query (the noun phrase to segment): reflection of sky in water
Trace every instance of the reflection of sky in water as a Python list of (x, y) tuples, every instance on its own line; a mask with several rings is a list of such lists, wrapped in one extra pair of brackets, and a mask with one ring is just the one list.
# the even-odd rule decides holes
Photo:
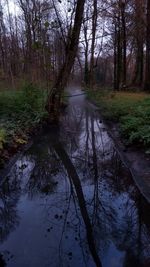
[(106, 254), (104, 254), (103, 266), (106, 267), (104, 266), (118, 267), (122, 266), (122, 264), (125, 254), (125, 252), (118, 251), (118, 250), (112, 242), (109, 246), (108, 251), (107, 249)]
[[(103, 267), (145, 267), (144, 265), (150, 256), (149, 246), (150, 242), (149, 223), (148, 219), (150, 210), (148, 206), (133, 184), (129, 173), (121, 163), (115, 150), (113, 143), (107, 133), (104, 124), (99, 121), (99, 117), (95, 110), (89, 104), (84, 101), (84, 96), (78, 97), (70, 98), (70, 105), (66, 114), (62, 119), (61, 130), (59, 134), (56, 131), (48, 133), (36, 139), (33, 145), (16, 163), (12, 168), (8, 176), (8, 180), (1, 190), (1, 196), (10, 201), (0, 201), (0, 217), (3, 213), (4, 220), (9, 226), (10, 220), (7, 211), (12, 214), (11, 219), (11, 227), (9, 231), (5, 231), (6, 238), (1, 244), (1, 250), (7, 263), (8, 267), (38, 267), (50, 266), (54, 267), (63, 266), (86, 266), (91, 267), (96, 265), (94, 264), (86, 237), (89, 230), (83, 219), (83, 212), (87, 211), (93, 231), (95, 246), (101, 260)], [(75, 167), (78, 174), (79, 183), (77, 188), (72, 177), (67, 174), (70, 170), (70, 165), (72, 162)], [(67, 152), (68, 161), (65, 168), (63, 156), (57, 152), (57, 148)], [(84, 195), (78, 193), (80, 183)], [(72, 94), (80, 93), (80, 90), (76, 90)], [(11, 194), (12, 188), (14, 189), (14, 195)], [(15, 207), (15, 213), (10, 210)], [(83, 209), (81, 213), (81, 204), (83, 204)], [(18, 197), (14, 198), (15, 191)], [(5, 230), (5, 222), (2, 229)], [(59, 145), (59, 139), (62, 143)], [(82, 198), (79, 200), (79, 194)], [(9, 210), (7, 206), (9, 202)]]

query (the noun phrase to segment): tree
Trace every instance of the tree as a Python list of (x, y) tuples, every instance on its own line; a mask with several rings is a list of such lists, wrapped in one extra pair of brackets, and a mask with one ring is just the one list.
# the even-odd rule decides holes
[(133, 79), (133, 85), (140, 86), (142, 86), (143, 82), (143, 78), (144, 62), (144, 32), (145, 34), (144, 25), (144, 9), (143, 0), (136, 1), (136, 0), (134, 2), (135, 13), (134, 18), (134, 19), (136, 27), (135, 28), (135, 32), (133, 32), (133, 34), (135, 45), (134, 44), (135, 50), (135, 69)]
[(145, 80), (144, 89), (149, 92), (150, 92), (150, 0), (147, 0), (147, 9), (146, 26), (146, 58), (145, 75)]
[(89, 25), (89, 18), (88, 20), (89, 12), (89, 5), (87, 5), (85, 13), (85, 16), (83, 22), (83, 27), (82, 32), (83, 30), (84, 41), (82, 42), (84, 50), (84, 81), (85, 85), (88, 85), (89, 81), (89, 64), (88, 62), (89, 48), (88, 31)]
[(125, 87), (126, 85), (126, 52), (127, 48), (126, 31), (126, 13), (125, 15), (126, 4), (125, 0), (119, 0), (116, 6), (115, 5), (115, 10), (114, 15), (115, 13), (114, 22), (114, 28), (115, 26), (114, 35), (114, 89), (117, 90), (121, 89), (121, 87)]
[(85, 0), (78, 0), (76, 5), (76, 9), (74, 23), (73, 28), (68, 31), (68, 36), (66, 48), (66, 58), (64, 63), (53, 86), (52, 90), (53, 91), (49, 93), (46, 106), (46, 110), (47, 110), (52, 120), (57, 121), (59, 117), (61, 98), (64, 88), (66, 85), (73, 66), (77, 51), (78, 47), (79, 38), (80, 32), (83, 16)]
[(97, 27), (97, 16), (98, 18), (97, 9), (97, 0), (93, 0), (93, 7), (92, 22), (92, 37), (91, 52), (90, 67), (90, 87), (93, 88), (94, 82), (94, 60), (95, 44), (96, 33)]
[(5, 63), (6, 65), (6, 60), (5, 56), (4, 45), (5, 31), (5, 27), (3, 17), (3, 9), (1, 3), (0, 5), (0, 70), (1, 76), (3, 76), (5, 72), (6, 68)]

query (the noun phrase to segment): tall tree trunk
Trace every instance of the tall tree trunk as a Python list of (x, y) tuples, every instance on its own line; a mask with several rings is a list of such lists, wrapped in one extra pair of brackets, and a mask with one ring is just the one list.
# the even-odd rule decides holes
[(135, 70), (133, 80), (133, 84), (136, 86), (142, 86), (143, 82), (143, 78), (144, 62), (144, 22), (143, 24), (144, 18), (144, 13), (143, 4), (143, 0), (135, 1), (135, 21), (136, 25), (135, 34)]
[(136, 86), (142, 86), (143, 82), (143, 66), (144, 62), (143, 57), (144, 57), (143, 46), (143, 40), (140, 39), (140, 35), (138, 39), (137, 38), (137, 42), (136, 47), (137, 45), (136, 52), (136, 57), (135, 68), (135, 72), (133, 80), (133, 84)]
[(122, 26), (121, 24), (122, 28), (122, 50), (123, 54), (122, 61), (122, 85), (123, 87), (126, 86), (126, 25), (125, 10), (125, 2), (121, 2), (121, 20)]
[(95, 44), (96, 33), (97, 25), (97, 0), (93, 0), (93, 9), (92, 24), (92, 37), (91, 52), (90, 68), (90, 87), (93, 88), (94, 82), (94, 60)]
[(60, 105), (61, 97), (63, 90), (66, 85), (73, 66), (77, 51), (78, 47), (79, 38), (82, 21), (84, 9), (84, 6), (85, 0), (78, 0), (76, 6), (75, 18), (71, 36), (72, 37), (67, 40), (68, 42), (66, 52), (66, 59), (64, 64), (62, 68), (59, 73), (55, 83), (54, 84), (52, 92), (49, 93), (46, 106), (46, 110), (47, 110), (50, 116), (50, 119), (57, 121), (59, 118)]
[(114, 90), (118, 89), (117, 78), (117, 26), (115, 21), (115, 26), (114, 41)]
[(117, 67), (116, 74), (117, 72), (116, 79), (116, 90), (120, 90), (121, 77), (122, 71), (122, 54), (121, 39), (121, 29), (120, 16), (118, 16), (117, 21), (117, 29), (118, 27), (117, 32)]
[(85, 50), (85, 58), (84, 73), (84, 79), (85, 85), (88, 85), (89, 81), (89, 74), (88, 59), (88, 47), (86, 47)]
[(115, 90), (119, 90), (125, 87), (126, 85), (126, 72), (127, 65), (126, 60), (127, 48), (126, 29), (126, 16), (125, 11), (126, 3), (121, 0), (119, 0), (118, 7), (118, 13), (116, 17), (115, 18), (115, 28), (114, 55), (114, 88)]
[(84, 58), (85, 56), (84, 71), (84, 80), (86, 87), (89, 83), (89, 69), (88, 58), (89, 44), (88, 40), (87, 35), (88, 26), (86, 25), (84, 25), (84, 31), (85, 45)]
[(145, 75), (145, 80), (144, 89), (149, 92), (150, 92), (150, 0), (147, 0), (147, 18), (146, 23), (147, 21), (146, 26), (146, 60)]

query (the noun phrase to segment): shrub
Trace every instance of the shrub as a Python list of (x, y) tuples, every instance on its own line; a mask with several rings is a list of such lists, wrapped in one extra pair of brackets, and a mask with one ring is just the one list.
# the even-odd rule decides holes
[(101, 90), (93, 92), (88, 93), (89, 98), (94, 100), (100, 108), (101, 112), (105, 119), (108, 119), (112, 121), (119, 122), (121, 130), (122, 135), (125, 137), (127, 142), (131, 144), (136, 143), (143, 145), (145, 147), (146, 151), (150, 151), (150, 98), (148, 94), (142, 93), (135, 93), (119, 92), (117, 93), (105, 91), (104, 94)]
[(26, 128), (30, 128), (34, 126), (35, 124), (39, 123), (42, 118), (46, 115), (45, 107), (44, 106), (46, 95), (45, 91), (38, 88), (32, 84), (30, 83), (26, 83), (20, 91), (4, 91), (0, 93), (0, 128), (4, 129), (7, 134), (7, 139), (11, 138), (11, 136), (15, 136), (17, 132), (18, 133), (22, 135)]

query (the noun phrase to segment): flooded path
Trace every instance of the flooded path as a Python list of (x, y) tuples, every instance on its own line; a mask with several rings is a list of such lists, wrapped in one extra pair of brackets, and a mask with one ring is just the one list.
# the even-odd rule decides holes
[[(0, 188), (0, 266), (17, 267), (102, 267), (150, 267), (150, 207), (135, 185), (129, 172), (121, 161), (115, 149), (113, 142), (107, 133), (105, 126), (100, 119), (98, 114), (92, 105), (85, 100), (84, 95), (69, 98), (71, 103), (62, 118), (60, 128), (54, 128), (40, 137), (36, 138), (34, 143), (14, 164)], [(80, 94), (80, 89), (75, 89), (72, 94)]]

